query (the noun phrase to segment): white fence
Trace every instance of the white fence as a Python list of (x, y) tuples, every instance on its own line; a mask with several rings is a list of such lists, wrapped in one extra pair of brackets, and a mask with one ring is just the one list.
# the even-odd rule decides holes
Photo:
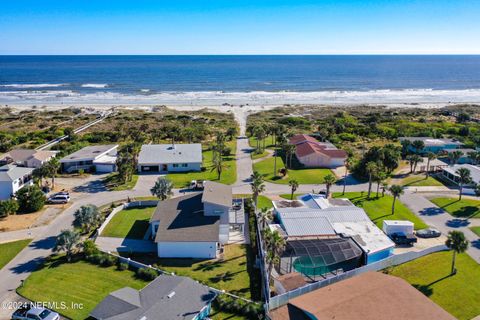
[(315, 290), (354, 276), (370, 271), (377, 271), (413, 260), (431, 253), (446, 250), (448, 249), (445, 245), (440, 245), (428, 248), (424, 250), (416, 252), (409, 252), (392, 256), (374, 263), (340, 274), (334, 277), (325, 279), (299, 288), (277, 296), (271, 297), (266, 305), (266, 310), (272, 310), (288, 303), (290, 299), (292, 299)]
[(150, 207), (155, 206), (158, 204), (158, 200), (149, 200), (145, 201), (137, 201), (127, 202), (114, 208), (102, 224), (98, 229), (96, 233), (99, 237), (100, 236), (104, 229), (117, 213), (123, 210), (128, 208), (141, 207)]

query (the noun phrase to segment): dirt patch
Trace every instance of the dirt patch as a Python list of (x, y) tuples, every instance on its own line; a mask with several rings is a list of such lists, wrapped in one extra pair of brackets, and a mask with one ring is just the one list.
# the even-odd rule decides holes
[(68, 203), (67, 205), (51, 206), (47, 206), (40, 211), (34, 213), (24, 214), (12, 215), (0, 220), (0, 232), (14, 231), (47, 225), (49, 223), (60, 213), (70, 205)]

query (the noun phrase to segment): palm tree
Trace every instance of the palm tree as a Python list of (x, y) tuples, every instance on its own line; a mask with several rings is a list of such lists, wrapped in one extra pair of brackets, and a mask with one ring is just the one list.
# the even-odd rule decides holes
[(388, 184), (386, 182), (382, 182), (382, 197), (384, 197), (385, 193), (388, 188)]
[(427, 154), (427, 161), (426, 174), (426, 178), (430, 177), (429, 176), (430, 164), (430, 162), (436, 159), (437, 157), (437, 155), (435, 153), (429, 152)]
[(79, 233), (73, 230), (62, 230), (60, 234), (57, 236), (55, 246), (54, 244), (53, 251), (56, 252), (65, 251), (67, 260), (69, 262), (71, 261), (71, 257), (77, 248), (79, 248), (80, 244), (81, 237)]
[(336, 182), (336, 178), (332, 174), (328, 174), (324, 177), (323, 182), (326, 186), (326, 197), (329, 198), (330, 194), (330, 190), (332, 185)]
[(393, 197), (392, 208), (391, 214), (393, 215), (394, 214), (396, 199), (400, 197), (404, 192), (404, 187), (400, 185), (392, 185), (389, 189), (389, 190)]
[(371, 195), (371, 193), (373, 178), (378, 168), (377, 164), (374, 162), (368, 162), (366, 165), (366, 171), (368, 175), (368, 183), (369, 183), (368, 187), (368, 191), (367, 198), (369, 199)]
[(455, 165), (462, 156), (464, 154), (461, 151), (457, 150), (449, 153), (448, 152), (448, 156), (449, 160), (451, 166)]
[(291, 188), (291, 200), (293, 200), (293, 198), (294, 194), (297, 189), (299, 185), (298, 181), (294, 179), (293, 179), (288, 182), (288, 183)]
[(419, 154), (422, 152), (425, 147), (425, 145), (423, 141), (421, 140), (416, 140), (412, 142), (412, 146), (415, 150), (416, 153)]
[(386, 172), (382, 171), (378, 171), (373, 180), (377, 183), (376, 196), (378, 199), (379, 195), (380, 186), (384, 181), (387, 177), (387, 176)]
[(472, 179), (470, 170), (466, 168), (460, 168), (456, 170), (456, 173), (459, 179), (458, 178), (459, 189), (459, 200), (463, 199), (462, 198), (462, 195), (463, 187), (465, 184), (470, 183)]
[(470, 242), (466, 239), (464, 234), (460, 231), (450, 231), (448, 235), (445, 245), (453, 251), (451, 274), (452, 275), (456, 274), (455, 262), (457, 253), (462, 253), (466, 251), (468, 247), (469, 243)]
[(212, 162), (211, 171), (216, 171), (217, 173), (217, 180), (220, 180), (223, 170), (227, 168), (227, 167), (223, 162), (222, 156), (219, 154), (213, 158)]
[(292, 159), (296, 149), (296, 146), (288, 143), (286, 144), (285, 144), (286, 160), (285, 166), (288, 168), (291, 168), (292, 164)]
[(345, 161), (345, 171), (343, 181), (343, 188), (342, 195), (344, 195), (346, 190), (347, 180), (347, 176), (349, 171), (353, 165), (353, 160), (351, 157), (347, 157), (347, 158)]
[(267, 223), (273, 219), (272, 210), (268, 208), (262, 208), (258, 214), (257, 218), (259, 222), (262, 227), (262, 231), (266, 227)]
[(278, 231), (272, 231), (268, 228), (264, 229), (263, 233), (265, 244), (265, 248), (267, 252), (266, 258), (268, 266), (268, 275), (270, 275), (274, 265), (279, 262), (281, 254), (285, 247), (286, 243), (284, 238), (280, 235)]
[(408, 154), (409, 148), (411, 145), (411, 144), (410, 140), (403, 140), (401, 141), (402, 149), (402, 155), (404, 158)]
[(44, 164), (45, 168), (45, 171), (46, 175), (51, 177), (52, 189), (54, 189), (55, 185), (55, 177), (61, 165), (58, 159), (54, 157), (51, 160)]
[(254, 171), (252, 175), (251, 176), (251, 183), (250, 183), (252, 191), (254, 204), (255, 206), (255, 210), (257, 210), (258, 202), (258, 197), (261, 193), (265, 191), (265, 186), (263, 176), (258, 171)]
[(151, 188), (150, 192), (161, 200), (165, 200), (171, 195), (173, 195), (172, 189), (173, 185), (171, 181), (164, 177), (159, 177), (155, 183), (155, 185)]
[(423, 158), (419, 155), (416, 154), (412, 156), (413, 164), (413, 173), (417, 172), (416, 171), (416, 170), (418, 163), (422, 163), (423, 162)]

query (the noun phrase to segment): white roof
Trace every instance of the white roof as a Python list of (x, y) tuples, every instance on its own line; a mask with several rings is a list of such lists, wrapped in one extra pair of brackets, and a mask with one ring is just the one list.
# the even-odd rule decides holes
[(397, 225), (400, 226), (410, 226), (410, 227), (414, 225), (413, 222), (406, 220), (383, 220), (383, 224), (389, 226)]
[(138, 161), (139, 164), (162, 164), (185, 163), (202, 163), (202, 148), (201, 144), (158, 144), (152, 145), (143, 145), (139, 154)]
[(456, 164), (456, 165), (444, 167), (443, 170), (455, 176), (457, 176), (456, 171), (460, 168), (466, 168), (466, 169), (470, 170), (470, 174), (472, 179), (474, 183), (480, 183), (480, 168), (477, 166), (469, 164)]
[(388, 248), (393, 248), (395, 245), (391, 239), (381, 230), (371, 221), (362, 221), (360, 222), (344, 222), (334, 223), (333, 226), (337, 233), (352, 237), (355, 242), (368, 254), (372, 254), (376, 252), (384, 250)]
[(308, 193), (297, 198), (301, 201), (307, 206), (311, 208), (318, 209), (324, 209), (333, 207), (337, 207), (354, 206), (350, 200), (346, 198), (333, 198), (327, 199), (324, 195)]
[(11, 182), (23, 177), (32, 173), (34, 169), (32, 168), (22, 167), (18, 167), (14, 165), (5, 165), (1, 167), (0, 168), (0, 181), (5, 182), (3, 181), (10, 182)]
[(112, 155), (107, 154), (107, 155), (102, 156), (92, 162), (95, 164), (115, 164), (117, 159), (117, 157)]
[(400, 137), (399, 139), (400, 141), (404, 140), (408, 140), (411, 142), (419, 140), (424, 142), (425, 146), (434, 146), (453, 145), (463, 145), (460, 141), (452, 139), (442, 138), (422, 137)]
[(97, 159), (107, 154), (116, 155), (116, 150), (119, 145), (91, 145), (93, 146), (88, 146), (81, 149), (59, 160), (62, 163), (74, 162), (83, 161), (88, 161)]

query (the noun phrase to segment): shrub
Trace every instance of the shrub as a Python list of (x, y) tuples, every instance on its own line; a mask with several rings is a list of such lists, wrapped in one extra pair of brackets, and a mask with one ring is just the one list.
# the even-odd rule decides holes
[(0, 218), (3, 218), (16, 213), (19, 208), (17, 201), (13, 200), (7, 200), (3, 201), (0, 201)]
[(85, 256), (91, 256), (100, 253), (100, 252), (97, 246), (94, 241), (90, 240), (85, 240), (82, 245)]
[(155, 269), (145, 268), (138, 268), (136, 272), (136, 276), (144, 280), (151, 281), (155, 279), (158, 275), (157, 271), (153, 270)]
[(44, 206), (46, 201), (46, 197), (39, 187), (35, 185), (29, 186), (24, 187), (17, 192), (16, 195), (20, 211), (27, 213), (34, 212), (41, 210)]
[(119, 262), (117, 266), (118, 270), (123, 271), (128, 269), (129, 268), (129, 264), (124, 262)]
[(107, 267), (115, 265), (117, 262), (117, 258), (113, 256), (104, 254), (103, 256), (104, 256), (102, 261), (101, 264), (102, 266)]
[(103, 263), (104, 258), (104, 254), (100, 253), (95, 253), (97, 254), (91, 254), (93, 255), (86, 256), (87, 261), (91, 262), (90, 263), (99, 265)]

